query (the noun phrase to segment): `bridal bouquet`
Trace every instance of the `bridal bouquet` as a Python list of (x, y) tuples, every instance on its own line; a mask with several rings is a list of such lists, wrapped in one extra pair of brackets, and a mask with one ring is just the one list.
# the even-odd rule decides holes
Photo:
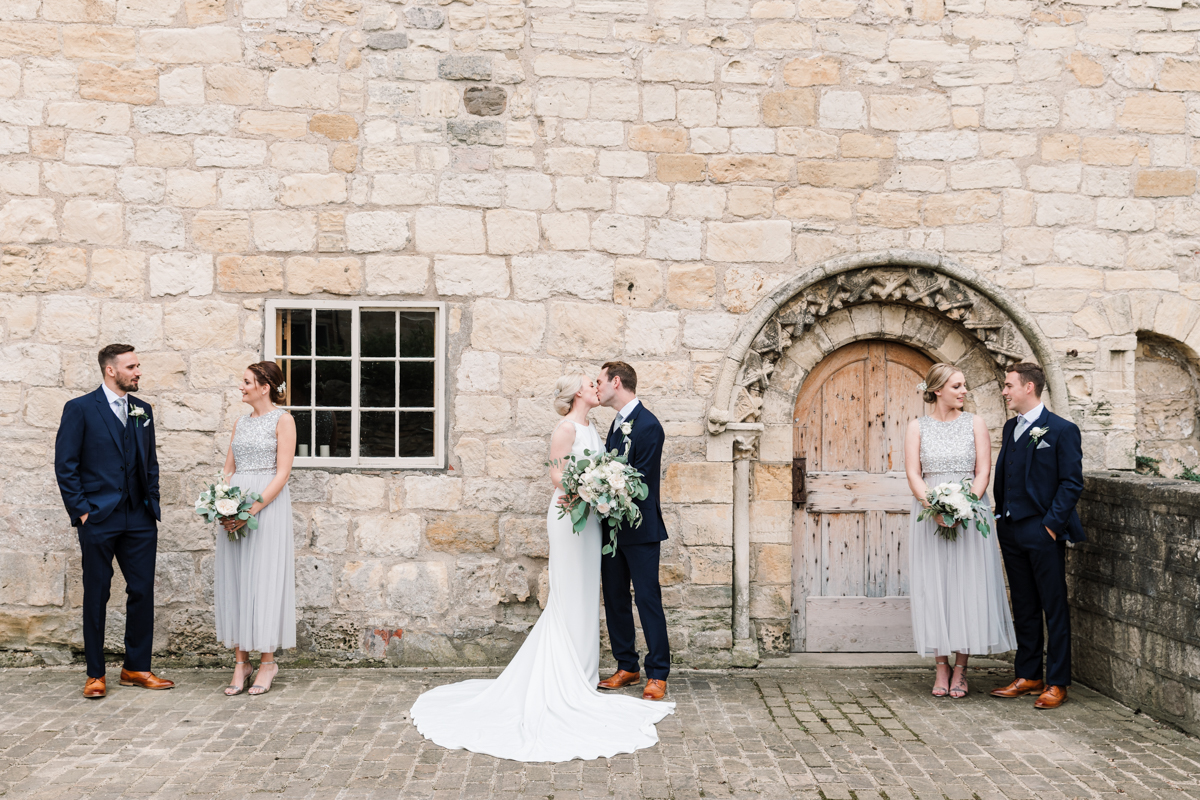
[(990, 527), (991, 509), (971, 491), (970, 479), (964, 479), (960, 483), (946, 482), (929, 489), (926, 496), (929, 505), (917, 516), (920, 521), (940, 515), (943, 520), (949, 522), (948, 526), (938, 523), (938, 534), (948, 541), (957, 541), (959, 525), (965, 526), (967, 522), (972, 521), (979, 532), (986, 538)]
[(616, 450), (594, 454), (589, 450), (584, 451), (585, 458), (567, 457), (561, 481), (565, 495), (576, 498), (570, 506), (560, 507), (559, 519), (570, 515), (575, 533), (582, 531), (590, 514), (594, 511), (600, 519), (609, 522), (609, 541), (602, 549), (602, 555), (615, 554), (617, 545), (616, 530), (622, 521), (637, 527), (642, 523), (642, 514), (634, 501), (647, 499), (648, 491), (641, 473), (628, 464), (629, 441), (627, 437), (625, 452), (621, 455)]
[(263, 500), (259, 493), (243, 491), (240, 487), (232, 487), (226, 484), (222, 474), (221, 479), (209, 484), (207, 490), (200, 494), (195, 504), (195, 511), (210, 523), (232, 518), (246, 521), (246, 525), (236, 530), (227, 531), (229, 540), (235, 542), (248, 535), (250, 531), (258, 528), (258, 521), (248, 512), (254, 503)]

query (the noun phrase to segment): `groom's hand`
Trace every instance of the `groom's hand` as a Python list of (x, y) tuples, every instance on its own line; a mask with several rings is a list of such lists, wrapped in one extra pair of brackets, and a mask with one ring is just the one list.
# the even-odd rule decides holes
[(79, 518), (80, 526), (85, 525), (89, 516), (89, 513), (85, 513)]
[(1057, 539), (1055, 532), (1048, 527), (1045, 528), (1045, 529), (1052, 539), (1056, 541)]
[(558, 501), (558, 505), (562, 508), (569, 511), (580, 501), (578, 495), (568, 495), (564, 494)]

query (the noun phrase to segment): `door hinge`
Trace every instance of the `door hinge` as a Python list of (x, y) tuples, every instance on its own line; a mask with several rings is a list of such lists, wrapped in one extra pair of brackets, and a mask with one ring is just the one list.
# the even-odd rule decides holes
[(794, 458), (792, 464), (792, 481), (793, 485), (792, 502), (797, 505), (805, 504), (807, 500), (806, 482), (806, 458)]

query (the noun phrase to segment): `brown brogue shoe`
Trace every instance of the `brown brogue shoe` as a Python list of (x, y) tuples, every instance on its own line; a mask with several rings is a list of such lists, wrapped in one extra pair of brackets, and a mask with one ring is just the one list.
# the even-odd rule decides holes
[(157, 690), (174, 688), (175, 683), (171, 681), (157, 677), (151, 671), (137, 672), (122, 669), (120, 676), (120, 686), (138, 686), (149, 689)]
[(643, 699), (655, 701), (663, 699), (666, 693), (666, 681), (658, 679), (649, 679), (642, 695)]
[(1055, 686), (1048, 686), (1039, 696), (1034, 705), (1035, 709), (1044, 710), (1053, 709), (1057, 708), (1067, 701), (1067, 687)]
[(93, 678), (88, 676), (83, 692), (84, 697), (90, 699), (102, 698), (106, 696), (106, 681), (105, 677)]
[(630, 672), (618, 669), (610, 678), (599, 682), (598, 689), (612, 690), (640, 682), (640, 672)]
[(1038, 680), (1022, 679), (1018, 678), (1008, 685), (1003, 687), (992, 690), (990, 694), (995, 697), (1006, 698), (1014, 698), (1032, 694), (1041, 694), (1045, 688), (1044, 681)]

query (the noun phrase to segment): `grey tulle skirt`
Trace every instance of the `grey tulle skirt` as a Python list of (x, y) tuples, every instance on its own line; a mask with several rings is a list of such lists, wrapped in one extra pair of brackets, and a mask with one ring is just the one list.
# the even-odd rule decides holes
[[(271, 652), (280, 648), (294, 648), (296, 643), (295, 584), (293, 529), (289, 488), (285, 485), (277, 497), (257, 515), (258, 528), (236, 542), (231, 542), (221, 527), (216, 528), (215, 577), (214, 591), (216, 634), (219, 641), (227, 647), (237, 647), (248, 651)], [(237, 474), (231, 478), (231, 485), (260, 494), (274, 478), (274, 474)]]

